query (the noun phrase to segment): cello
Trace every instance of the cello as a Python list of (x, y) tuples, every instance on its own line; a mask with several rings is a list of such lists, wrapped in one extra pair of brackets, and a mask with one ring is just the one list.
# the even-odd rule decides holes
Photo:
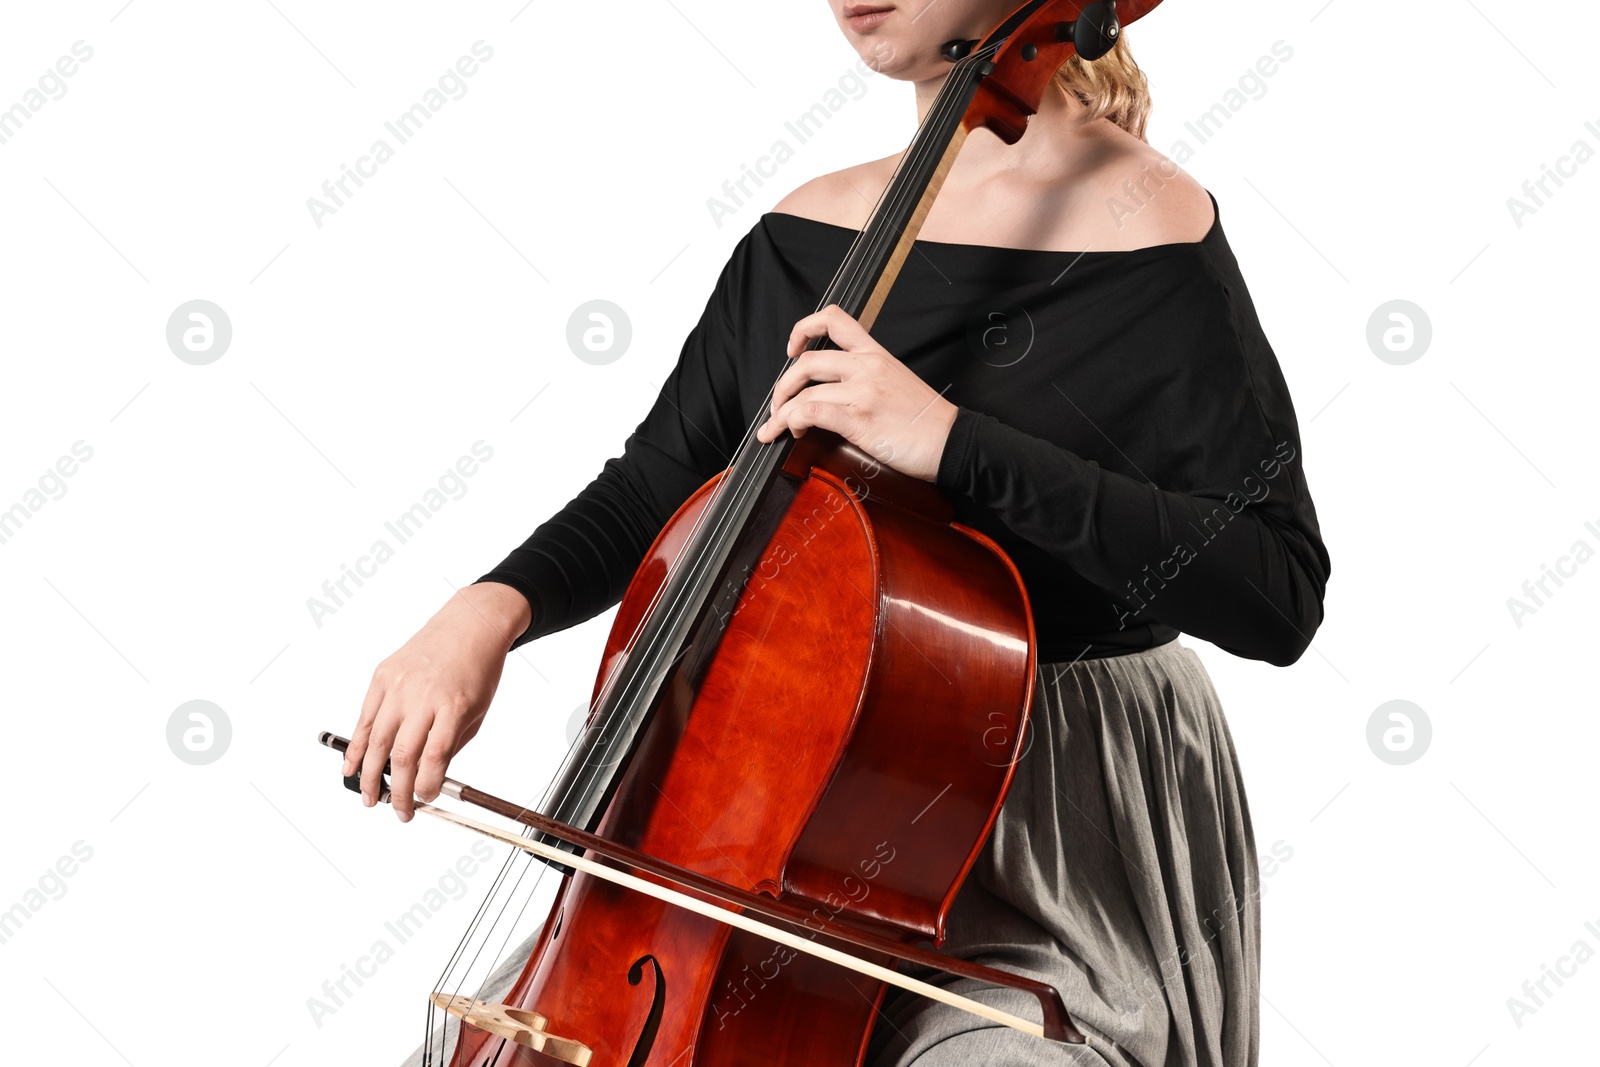
[[(621, 602), (602, 656), (586, 725), (536, 810), (446, 779), (442, 793), (520, 824), (516, 834), (421, 801), (416, 809), (511, 844), (563, 879), (525, 965), (502, 1002), (487, 1002), (442, 983), (431, 1002), (461, 1022), (449, 1067), (861, 1064), (887, 987), (905, 987), (1052, 1041), (1083, 1042), (1057, 991), (1044, 983), (937, 953), (950, 905), (996, 819), (1024, 744), (1037, 662), (1032, 617), (1018, 569), (989, 538), (957, 523), (944, 495), (823, 430), (760, 442), (760, 414), (727, 467), (680, 506), (646, 553)], [(888, 185), (818, 304), (836, 304), (870, 330), (968, 133), (982, 126), (1009, 144), (1021, 139), (1054, 73), (1074, 54), (1092, 62), (1160, 0), (1028, 0), (981, 41), (951, 41), (940, 51), (953, 67)], [(1038, 1000), (1039, 1022), (1003, 1012), (897, 969), (903, 963), (1025, 991)], [(348, 742), (326, 732), (318, 740), (342, 752)]]

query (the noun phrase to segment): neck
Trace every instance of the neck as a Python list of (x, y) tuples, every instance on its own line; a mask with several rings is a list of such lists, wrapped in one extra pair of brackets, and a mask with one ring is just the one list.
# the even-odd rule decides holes
[(917, 113), (917, 120), (919, 125), (925, 120), (931, 108), (948, 77), (948, 70), (935, 78), (914, 82), (915, 102)]
[[(974, 167), (1018, 166), (1047, 151), (1060, 149), (1063, 140), (1089, 132), (1090, 124), (1084, 122), (1085, 107), (1053, 79), (1041, 99), (1039, 111), (1029, 119), (1027, 135), (1014, 145), (1008, 145), (992, 136), (970, 138), (962, 150), (956, 165), (964, 170)], [(938, 77), (914, 83), (918, 123), (925, 121), (948, 76), (947, 72)]]

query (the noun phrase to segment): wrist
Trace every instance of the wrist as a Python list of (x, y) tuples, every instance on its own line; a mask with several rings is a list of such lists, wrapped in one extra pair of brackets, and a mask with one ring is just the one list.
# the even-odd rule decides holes
[(969, 495), (972, 490), (970, 471), (973, 438), (982, 416), (970, 409), (957, 406), (954, 417), (937, 461), (934, 484), (944, 492), (956, 495)]
[(952, 435), (960, 410), (959, 406), (940, 397), (937, 405), (926, 414), (934, 420), (936, 437), (934, 446), (931, 450), (931, 467), (924, 478), (931, 483), (938, 483), (939, 473), (950, 444)]
[(531, 604), (525, 595), (512, 586), (491, 580), (482, 580), (459, 589), (456, 595), (479, 620), (493, 629), (508, 652), (531, 624), (533, 615)]

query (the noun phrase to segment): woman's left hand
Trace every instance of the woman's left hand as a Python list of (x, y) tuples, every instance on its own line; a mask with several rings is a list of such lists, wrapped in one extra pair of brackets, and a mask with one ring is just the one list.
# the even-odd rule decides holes
[[(796, 323), (786, 349), (792, 361), (775, 386), (770, 418), (757, 430), (760, 441), (771, 442), (786, 429), (798, 438), (813, 426), (832, 431), (881, 462), (912, 477), (934, 482), (945, 444), (958, 409), (872, 339), (864, 327), (835, 303)], [(839, 349), (805, 350), (809, 340), (828, 336)]]

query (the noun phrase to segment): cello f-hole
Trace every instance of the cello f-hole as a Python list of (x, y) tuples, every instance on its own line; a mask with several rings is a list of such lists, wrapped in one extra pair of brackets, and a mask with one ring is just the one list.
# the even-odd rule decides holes
[(652, 1049), (665, 1005), (665, 978), (659, 963), (653, 955), (647, 954), (633, 962), (626, 977), (630, 985), (637, 986), (643, 978), (643, 965), (648, 961), (654, 970), (654, 988), (651, 1009), (626, 1067), (643, 1067)]

